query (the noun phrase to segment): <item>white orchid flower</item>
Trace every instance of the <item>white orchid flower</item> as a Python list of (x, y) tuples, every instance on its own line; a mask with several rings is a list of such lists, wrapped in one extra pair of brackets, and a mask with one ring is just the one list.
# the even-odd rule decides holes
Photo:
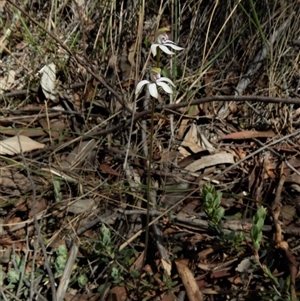
[(157, 86), (161, 87), (166, 93), (170, 94), (174, 93), (171, 86), (175, 87), (174, 83), (168, 78), (164, 77), (161, 77), (161, 69), (155, 67), (151, 69), (150, 74), (152, 81), (144, 80), (140, 81), (137, 85), (135, 93), (136, 95), (139, 94), (142, 89), (145, 85), (147, 85), (150, 95), (155, 98), (158, 99), (158, 91)]
[(184, 48), (177, 46), (173, 41), (169, 40), (169, 37), (167, 33), (169, 30), (168, 28), (162, 28), (160, 29), (159, 29), (156, 35), (156, 39), (157, 43), (151, 45), (151, 51), (154, 57), (156, 56), (157, 52), (157, 48), (160, 48), (164, 53), (172, 55), (172, 54), (176, 54), (169, 49), (170, 48), (171, 48), (175, 50), (180, 50), (184, 49)]

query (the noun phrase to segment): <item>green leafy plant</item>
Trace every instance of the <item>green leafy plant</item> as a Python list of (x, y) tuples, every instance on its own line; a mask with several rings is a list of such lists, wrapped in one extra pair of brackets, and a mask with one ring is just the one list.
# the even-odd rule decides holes
[(113, 250), (113, 244), (111, 240), (111, 232), (109, 228), (107, 228), (103, 223), (100, 228), (100, 235), (99, 240), (96, 245), (95, 247), (95, 251), (97, 254), (101, 254), (110, 259), (110, 260), (115, 258), (115, 254)]
[(169, 276), (165, 275), (163, 275), (163, 282), (166, 287), (168, 294), (173, 291), (174, 287), (178, 284), (178, 281), (174, 280), (176, 281), (172, 281), (172, 280)]
[(88, 276), (87, 278), (86, 274), (82, 274), (78, 277), (77, 281), (80, 288), (84, 288), (88, 282)]
[(208, 218), (212, 228), (216, 230), (218, 235), (216, 237), (220, 242), (224, 246), (228, 248), (233, 252), (239, 252), (245, 250), (241, 245), (245, 238), (244, 233), (240, 232), (232, 231), (228, 232), (223, 230), (222, 220), (225, 216), (225, 209), (221, 205), (222, 193), (216, 190), (214, 186), (208, 183), (208, 184), (204, 185), (202, 192), (204, 204), (204, 210)]
[(214, 227), (219, 227), (222, 219), (224, 216), (225, 211), (223, 207), (219, 205), (221, 204), (222, 194), (216, 190), (214, 186), (210, 184), (205, 184), (202, 192), (203, 196), (204, 206), (204, 210), (210, 221)]
[(253, 223), (251, 230), (250, 235), (252, 242), (254, 251), (257, 252), (260, 248), (260, 246), (262, 238), (262, 231), (266, 214), (266, 207), (265, 209), (262, 205), (257, 211), (253, 217), (252, 221), (252, 225)]
[(55, 252), (56, 256), (54, 262), (55, 272), (55, 276), (58, 277), (63, 273), (67, 261), (68, 251), (65, 245), (60, 245)]

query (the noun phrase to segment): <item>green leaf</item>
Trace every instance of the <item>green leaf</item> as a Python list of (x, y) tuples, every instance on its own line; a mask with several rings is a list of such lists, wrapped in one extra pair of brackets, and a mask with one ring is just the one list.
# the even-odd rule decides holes
[(256, 240), (259, 244), (260, 243), (262, 239), (262, 232), (259, 232), (257, 237)]
[(122, 280), (121, 278), (119, 269), (115, 267), (113, 267), (111, 273), (111, 275), (113, 279), (113, 283), (115, 284), (119, 284)]
[(11, 283), (18, 283), (20, 278), (19, 272), (18, 274), (14, 269), (10, 269), (7, 274), (7, 278), (10, 284)]
[(57, 257), (55, 261), (55, 267), (58, 273), (59, 272), (60, 272), (64, 270), (66, 263), (66, 259), (65, 257), (60, 255), (60, 256)]
[(221, 202), (222, 196), (222, 194), (218, 192), (217, 192), (215, 196), (214, 201), (215, 206), (219, 206)]
[(77, 282), (78, 280), (78, 284), (80, 288), (84, 288), (88, 282), (88, 279), (86, 275), (84, 274), (82, 274), (78, 277)]
[(253, 248), (256, 252), (257, 251), (260, 249), (260, 244), (259, 243), (255, 241), (253, 244)]
[(277, 286), (279, 286), (279, 284), (277, 278), (273, 276), (273, 275), (267, 266), (264, 266), (263, 269), (266, 274), (270, 279), (274, 281)]
[(216, 211), (216, 215), (218, 222), (223, 218), (225, 210), (223, 207), (219, 207)]
[(265, 219), (266, 215), (266, 207), (265, 209), (262, 205), (258, 210), (257, 212), (259, 217), (263, 219)]
[(68, 251), (65, 245), (61, 245), (55, 250), (57, 251), (55, 251), (58, 256), (62, 256), (66, 258), (68, 254)]
[(205, 196), (205, 203), (212, 205), (214, 200), (213, 201), (213, 196), (209, 191)]
[(261, 231), (262, 231), (264, 223), (264, 219), (260, 218), (259, 218), (256, 224), (256, 225), (260, 232)]
[(252, 240), (252, 241), (256, 241), (258, 236), (259, 231), (256, 225), (253, 225), (251, 229), (250, 235)]
[(110, 245), (111, 241), (111, 234), (109, 229), (103, 224), (102, 225), (100, 229), (101, 233), (101, 239), (102, 237), (101, 243), (105, 246)]

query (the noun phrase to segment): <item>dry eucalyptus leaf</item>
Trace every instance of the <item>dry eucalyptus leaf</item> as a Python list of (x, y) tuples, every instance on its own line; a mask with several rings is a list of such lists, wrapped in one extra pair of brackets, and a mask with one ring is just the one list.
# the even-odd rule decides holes
[(27, 136), (19, 135), (20, 136), (15, 136), (1, 141), (0, 144), (0, 154), (3, 155), (11, 155), (18, 154), (22, 152), (28, 152), (33, 150), (40, 149), (44, 148), (45, 145), (35, 141), (28, 137)]
[(253, 257), (249, 257), (251, 258), (246, 258), (241, 261), (238, 265), (235, 270), (238, 272), (243, 273), (250, 273), (254, 270), (252, 269), (251, 269), (254, 260)]
[(179, 277), (181, 278), (184, 286), (185, 287), (188, 298), (189, 301), (200, 301), (204, 300), (203, 295), (199, 288), (196, 280), (195, 279), (193, 274), (189, 268), (184, 262), (182, 259), (176, 259), (175, 262), (177, 269)]
[(41, 84), (42, 90), (46, 98), (51, 100), (55, 100), (56, 98), (55, 88), (56, 72), (56, 67), (54, 63), (50, 63), (52, 64), (46, 65), (38, 72), (41, 74), (42, 74), (41, 80)]
[(169, 263), (171, 262), (169, 262), (163, 258), (162, 257), (161, 262), (163, 267), (165, 272), (166, 272), (169, 277), (171, 274), (172, 265)]
[[(15, 80), (15, 76), (16, 72), (14, 70), (10, 70), (6, 76), (0, 78), (0, 90), (4, 90), (3, 91), (7, 90), (11, 88)], [(2, 91), (1, 92), (2, 94)]]
[(67, 210), (72, 213), (75, 214), (79, 214), (87, 211), (88, 210), (94, 210), (97, 208), (95, 200), (91, 198), (87, 198), (89, 199), (80, 199), (76, 200), (71, 204), (69, 205)]
[[(14, 168), (3, 168), (1, 169), (0, 178), (0, 195), (6, 194), (7, 195), (14, 196), (18, 196), (24, 194), (30, 190), (31, 188), (31, 183), (29, 179), (21, 172), (18, 169)], [(1, 206), (1, 202), (0, 200), (0, 204)]]
[(287, 223), (287, 224), (291, 222), (294, 218), (296, 215), (296, 210), (295, 206), (287, 205), (285, 205), (281, 207), (281, 212), (284, 224)]
[(233, 164), (234, 162), (234, 156), (230, 153), (225, 152), (221, 152), (216, 154), (206, 156), (189, 164), (185, 169), (190, 171), (193, 172), (203, 169), (210, 166), (214, 166), (220, 164)]

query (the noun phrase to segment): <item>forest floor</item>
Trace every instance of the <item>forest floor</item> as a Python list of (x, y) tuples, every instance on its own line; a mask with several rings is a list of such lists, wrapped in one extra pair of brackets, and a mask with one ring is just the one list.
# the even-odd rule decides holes
[(300, 91), (299, 51), (300, 43), (300, 1), (231, 0), (227, 1), (124, 1), (96, 0), (86, 1), (0, 0), (0, 102), (0, 300), (96, 301), (163, 300), (298, 300), (300, 293), (299, 268), (300, 224)]

